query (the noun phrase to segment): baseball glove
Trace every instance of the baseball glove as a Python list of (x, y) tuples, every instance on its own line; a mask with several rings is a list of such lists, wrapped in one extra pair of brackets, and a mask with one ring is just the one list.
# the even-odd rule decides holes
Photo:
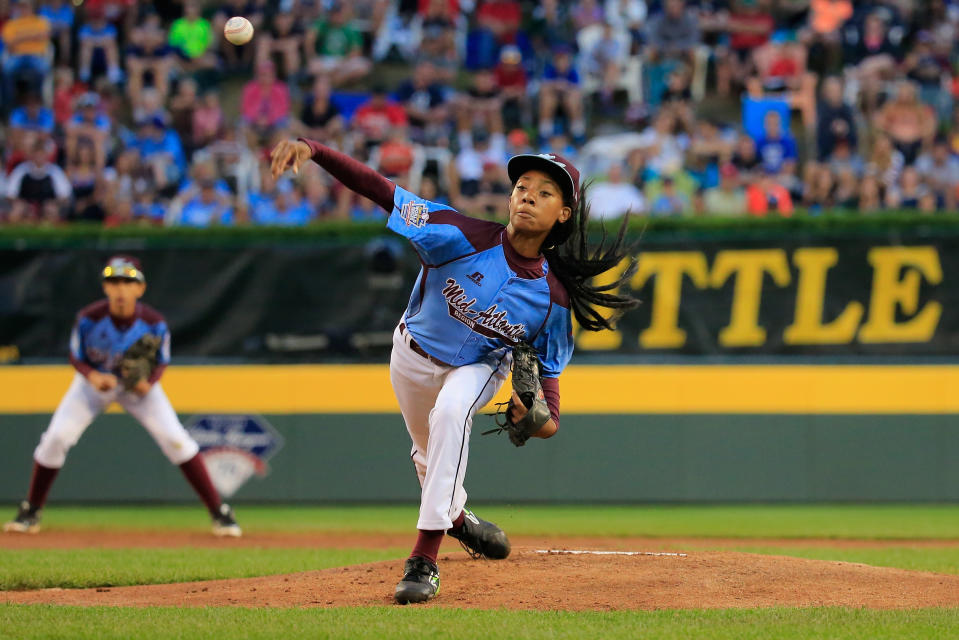
[(132, 390), (140, 380), (145, 380), (149, 378), (157, 364), (157, 352), (160, 346), (161, 338), (152, 334), (145, 334), (125, 351), (120, 364), (120, 381), (126, 390)]
[[(485, 434), (507, 431), (510, 441), (517, 447), (523, 446), (529, 438), (539, 430), (551, 417), (543, 392), (540, 379), (541, 366), (534, 347), (522, 341), (513, 348), (512, 379), (513, 389), (527, 409), (527, 413), (519, 421), (513, 422), (510, 416), (512, 401), (500, 404), (506, 408), (495, 416), (498, 428), (485, 432)], [(498, 419), (503, 416), (503, 423)]]

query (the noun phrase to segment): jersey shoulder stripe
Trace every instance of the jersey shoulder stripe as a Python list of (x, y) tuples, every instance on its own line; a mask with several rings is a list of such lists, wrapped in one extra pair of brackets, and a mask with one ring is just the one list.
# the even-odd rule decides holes
[(107, 298), (106, 299), (98, 300), (82, 308), (77, 314), (77, 319), (87, 319), (91, 321), (96, 322), (109, 315), (109, 306)]
[(431, 214), (430, 223), (435, 224), (445, 224), (454, 226), (461, 231), (466, 240), (477, 252), (487, 250), (501, 243), (502, 232), (506, 227), (500, 223), (470, 217), (453, 210), (443, 210)]
[(148, 304), (142, 303), (138, 303), (137, 308), (137, 316), (149, 325), (154, 326), (161, 324), (165, 324), (165, 319), (162, 314)]

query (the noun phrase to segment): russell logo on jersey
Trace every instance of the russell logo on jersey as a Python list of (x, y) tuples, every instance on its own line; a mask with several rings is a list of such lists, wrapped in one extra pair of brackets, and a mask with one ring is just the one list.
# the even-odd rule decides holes
[(467, 276), (468, 279), (478, 286), (481, 286), (484, 275), (477, 271)]

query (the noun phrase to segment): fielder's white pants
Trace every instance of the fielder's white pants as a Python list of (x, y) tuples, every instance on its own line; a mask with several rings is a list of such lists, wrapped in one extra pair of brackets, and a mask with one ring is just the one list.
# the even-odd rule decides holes
[(463, 486), (466, 470), (472, 421), (475, 413), (491, 400), (508, 376), (512, 354), (505, 348), (493, 352), (484, 361), (460, 367), (449, 367), (436, 364), (413, 351), (409, 345), (410, 336), (397, 328), (394, 333), (390, 367), (391, 382), (413, 444), (411, 455), (421, 487), (421, 504), (417, 528), (423, 530), (447, 530), (452, 527), (452, 518), (458, 515), (466, 503), (467, 495)]
[(113, 401), (117, 402), (145, 428), (157, 443), (167, 458), (175, 465), (180, 465), (195, 456), (199, 449), (198, 445), (183, 427), (159, 383), (153, 385), (148, 393), (142, 397), (135, 393), (123, 390), (121, 386), (106, 392), (97, 391), (81, 374), (76, 373), (72, 383), (56, 410), (34, 453), (34, 460), (41, 465), (50, 468), (61, 468), (64, 464), (69, 449), (74, 446), (96, 416), (103, 412)]

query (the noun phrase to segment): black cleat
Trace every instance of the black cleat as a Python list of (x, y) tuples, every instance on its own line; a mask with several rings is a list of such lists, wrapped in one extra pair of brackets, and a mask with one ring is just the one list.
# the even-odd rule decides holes
[(232, 508), (227, 503), (222, 503), (213, 517), (212, 531), (215, 536), (220, 537), (241, 537), (242, 532), (236, 521)]
[(22, 533), (37, 533), (40, 529), (40, 509), (33, 508), (29, 502), (25, 500), (20, 503), (16, 517), (11, 521), (4, 524), (3, 529), (4, 532)]
[(505, 532), (493, 523), (481, 519), (468, 509), (463, 508), (464, 522), (459, 531), (450, 530), (446, 533), (458, 540), (472, 558), (505, 559), (510, 555), (511, 545)]
[(404, 566), (404, 577), (397, 585), (393, 597), (398, 604), (402, 604), (426, 602), (438, 594), (440, 587), (440, 579), (438, 567), (426, 558), (418, 556), (414, 556), (407, 559)]

